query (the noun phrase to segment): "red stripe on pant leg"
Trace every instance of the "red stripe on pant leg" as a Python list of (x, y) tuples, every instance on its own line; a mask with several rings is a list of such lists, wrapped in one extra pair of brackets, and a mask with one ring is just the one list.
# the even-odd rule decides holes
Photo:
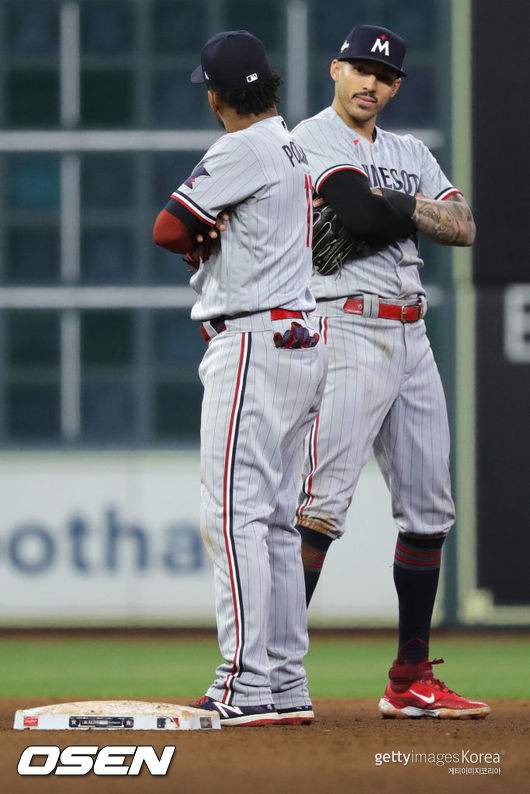
[(328, 318), (323, 316), (322, 320), (323, 336), (324, 343), (327, 345), (328, 325)]
[(316, 470), (317, 460), (317, 439), (320, 414), (318, 414), (314, 422), (311, 432), (310, 441), (310, 445), (312, 461), (312, 468), (304, 484), (303, 488), (307, 496), (305, 503), (299, 507), (299, 518), (302, 518), (305, 508), (309, 506), (313, 501), (313, 497), (311, 493), (311, 487), (314, 471)]
[[(311, 492), (312, 481), (314, 473), (317, 467), (317, 441), (320, 417), (320, 412), (315, 419), (311, 432), (310, 442), (312, 453), (312, 468), (304, 484), (304, 490), (307, 494), (307, 498), (304, 504), (299, 507), (298, 516), (302, 518), (305, 508), (311, 505), (314, 497)], [(320, 330), (324, 343), (327, 344), (327, 317), (322, 317)]]
[(229, 566), (232, 594), (234, 606), (236, 633), (236, 645), (233, 662), (233, 672), (228, 674), (224, 682), (225, 692), (222, 699), (224, 703), (229, 693), (228, 687), (231, 676), (237, 672), (238, 662), (238, 656), (240, 652), (241, 636), (239, 617), (238, 595), (236, 586), (229, 533), (230, 503), (230, 481), (231, 461), (234, 450), (232, 449), (234, 434), (235, 417), (239, 406), (243, 380), (242, 375), (246, 352), (246, 334), (242, 334), (241, 347), (234, 398), (229, 428), (225, 458), (223, 489), (223, 530)]
[(319, 426), (320, 418), (320, 414), (318, 414), (315, 420), (314, 426), (313, 441), (313, 468), (308, 478), (308, 494), (310, 498), (306, 506), (310, 505), (313, 500), (313, 496), (311, 492), (311, 489), (313, 478), (314, 473), (317, 467), (317, 442)]
[(311, 247), (312, 237), (312, 200), (311, 179), (309, 175), (305, 175), (305, 181), (306, 199), (308, 207), (307, 216), (307, 230), (306, 247)]

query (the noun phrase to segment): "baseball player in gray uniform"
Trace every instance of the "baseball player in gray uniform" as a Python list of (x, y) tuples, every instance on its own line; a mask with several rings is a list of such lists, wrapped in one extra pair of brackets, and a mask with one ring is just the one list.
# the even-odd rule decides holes
[(420, 278), (421, 261), (417, 241), (418, 232), (443, 245), (472, 245), (476, 231), (471, 212), (460, 191), (451, 184), (426, 146), (412, 135), (397, 136), (376, 126), (377, 115), (397, 93), (404, 76), (405, 41), (393, 32), (378, 26), (360, 25), (351, 30), (330, 67), (335, 89), (332, 105), (295, 128), (293, 135), (307, 155), (317, 195), (333, 208), (348, 231), (367, 241), (366, 254), (347, 262), (338, 276), (313, 275), (312, 284), (320, 330), (328, 347), (329, 373), (321, 411), (311, 430), (297, 519), (301, 535), (308, 604), (330, 543), (343, 534), (345, 518), (362, 469), (373, 451), (391, 493), (393, 514), (398, 530), (393, 569), (399, 604), (399, 639), (397, 657), (390, 670), (388, 685), (378, 708), (387, 717), (485, 717), (491, 709), (484, 703), (459, 696), (433, 675), (429, 653), (429, 635), (444, 539), (455, 519), (450, 489), (448, 420), (442, 385), (422, 319), (428, 302)]
[(190, 283), (199, 295), (190, 315), (199, 322), (208, 345), (199, 372), (204, 389), (201, 422), (201, 528), (206, 546), (214, 562), (218, 639), (224, 661), (217, 668), (215, 681), (194, 705), (219, 712), (223, 725), (308, 722), (314, 717), (303, 662), (308, 647), (305, 595), (300, 536), (294, 525), (305, 439), (318, 412), (326, 376), (326, 349), (318, 335), (307, 323), (307, 313), (316, 307), (309, 285), (311, 274), (312, 188), (307, 160), (275, 109), (279, 76), (270, 69), (262, 42), (246, 31), (229, 31), (216, 35), (203, 46), (200, 65), (191, 75), (192, 82), (206, 83), (210, 107), (227, 132), (208, 150), (187, 180), (176, 190), (156, 220), (154, 241), (175, 252), (192, 253), (197, 239), (210, 242), (222, 228), (222, 239), (201, 257)]

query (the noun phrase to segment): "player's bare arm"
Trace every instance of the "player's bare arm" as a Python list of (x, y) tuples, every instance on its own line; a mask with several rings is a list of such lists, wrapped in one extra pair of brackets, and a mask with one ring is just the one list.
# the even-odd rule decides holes
[(432, 200), (416, 195), (416, 208), (412, 217), (419, 231), (434, 241), (443, 245), (460, 246), (469, 246), (473, 244), (476, 232), (476, 228), (470, 208), (461, 194), (455, 194), (444, 200)]

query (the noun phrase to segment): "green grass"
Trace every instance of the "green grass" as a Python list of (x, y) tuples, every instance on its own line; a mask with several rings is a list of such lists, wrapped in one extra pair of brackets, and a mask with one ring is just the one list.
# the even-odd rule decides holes
[[(470, 697), (483, 698), (528, 698), (530, 694), (530, 679), (528, 672), (530, 653), (530, 638), (482, 637), (473, 638), (443, 637), (431, 642), (431, 658), (445, 658), (445, 663), (432, 668), (435, 676), (445, 680), (451, 688)], [(379, 697), (386, 682), (388, 670), (395, 655), (395, 641), (377, 637), (369, 640), (363, 639), (334, 640), (320, 639), (312, 642), (306, 665), (313, 697)]]
[[(211, 682), (214, 669), (220, 658), (215, 639), (182, 637), (83, 637), (73, 634), (71, 638), (32, 636), (0, 638), (0, 656), (1, 662), (0, 697), (35, 697), (152, 698), (200, 696)], [(530, 698), (530, 678), (528, 674), (530, 639), (529, 635), (511, 636), (479, 635), (475, 637), (439, 637), (431, 643), (431, 656), (445, 656), (446, 664), (435, 668), (436, 674), (447, 681), (450, 687), (470, 697), (489, 698)], [(394, 641), (386, 636), (337, 638), (319, 636), (313, 637), (306, 663), (312, 697), (380, 697), (385, 684), (387, 672), (395, 652)]]

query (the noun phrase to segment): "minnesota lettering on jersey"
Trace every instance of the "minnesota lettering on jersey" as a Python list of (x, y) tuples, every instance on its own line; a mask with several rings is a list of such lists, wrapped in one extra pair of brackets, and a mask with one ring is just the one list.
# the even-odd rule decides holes
[(372, 164), (368, 165), (362, 162), (361, 166), (368, 177), (371, 188), (388, 188), (401, 191), (411, 195), (416, 194), (419, 190), (420, 178), (417, 174), (409, 172), (403, 169), (399, 171), (395, 168), (388, 168)]

